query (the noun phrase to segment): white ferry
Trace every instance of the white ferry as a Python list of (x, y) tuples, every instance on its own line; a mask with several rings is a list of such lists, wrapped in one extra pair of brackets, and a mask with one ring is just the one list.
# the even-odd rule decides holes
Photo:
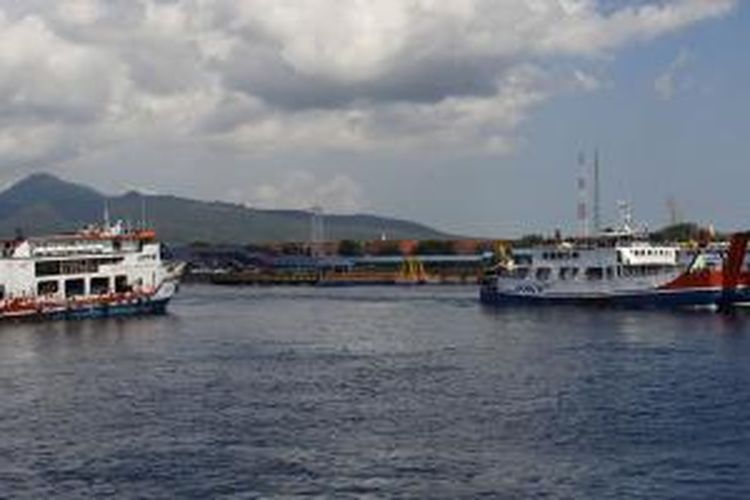
[(153, 230), (144, 229), (128, 230), (120, 223), (90, 227), (75, 233), (42, 237), (20, 238), (3, 243), (0, 259), (0, 319), (15, 318), (57, 318), (61, 319), (163, 313), (169, 301), (176, 292), (183, 265), (162, 261), (162, 248)]
[(480, 295), (484, 303), (496, 305), (515, 304), (584, 304), (629, 307), (719, 307), (739, 302), (747, 295), (747, 270), (742, 268), (747, 246), (747, 234), (739, 234), (734, 236), (728, 250), (719, 262), (708, 260), (700, 253), (687, 255), (678, 245), (658, 245), (632, 238), (604, 237), (579, 243), (561, 243), (516, 250), (489, 270), (484, 277)]

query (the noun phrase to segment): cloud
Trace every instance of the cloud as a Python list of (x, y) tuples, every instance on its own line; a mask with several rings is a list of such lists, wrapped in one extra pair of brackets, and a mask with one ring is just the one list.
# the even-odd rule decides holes
[(660, 75), (658, 75), (654, 81), (654, 89), (658, 96), (665, 100), (671, 100), (677, 90), (678, 84), (678, 78), (685, 68), (690, 63), (691, 57), (687, 50), (682, 49), (675, 58)]
[(366, 206), (362, 189), (360, 185), (348, 176), (339, 174), (327, 179), (320, 179), (310, 172), (295, 170), (285, 174), (283, 178), (277, 183), (264, 183), (259, 185), (252, 190), (248, 199), (244, 199), (244, 194), (238, 191), (230, 192), (231, 198), (259, 208), (293, 208), (306, 210), (318, 206), (330, 212), (338, 212), (353, 213), (359, 211)]
[(584, 90), (592, 92), (597, 90), (602, 87), (602, 82), (595, 76), (591, 74), (581, 70), (574, 70), (574, 77), (579, 86)]
[[(298, 150), (439, 149), (505, 153), (513, 150), (519, 124), (542, 102), (563, 92), (598, 90), (601, 80), (589, 67), (620, 48), (681, 30), (696, 23), (728, 14), (737, 4), (732, 0), (686, 0), (615, 2), (608, 0), (354, 0), (71, 0), (0, 1), (0, 160), (7, 164), (55, 162), (116, 143), (139, 140), (195, 143), (249, 153)], [(674, 92), (674, 77), (667, 77), (657, 86), (667, 93)]]

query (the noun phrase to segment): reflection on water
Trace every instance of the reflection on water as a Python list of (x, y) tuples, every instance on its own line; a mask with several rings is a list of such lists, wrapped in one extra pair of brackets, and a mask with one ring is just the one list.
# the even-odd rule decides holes
[(641, 312), (571, 309), (492, 309), (479, 306), (474, 288), (430, 287), (330, 289), (300, 288), (219, 288), (186, 286), (167, 316), (130, 319), (1, 325), (0, 339), (0, 497), (96, 496), (185, 497), (304, 495), (454, 497), (460, 496), (625, 498), (638, 496), (674, 498), (743, 497), (750, 493), (750, 430), (742, 416), (750, 413), (750, 349), (747, 313)]

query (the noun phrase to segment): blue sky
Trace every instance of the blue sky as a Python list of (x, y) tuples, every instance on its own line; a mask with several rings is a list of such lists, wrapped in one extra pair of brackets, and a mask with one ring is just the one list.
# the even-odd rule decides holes
[[(521, 129), (522, 145), (516, 155), (497, 159), (477, 158), (470, 167), (436, 173), (449, 180), (442, 195), (451, 209), (438, 208), (442, 215), (436, 218), (412, 205), (406, 205), (418, 218), (438, 222), (451, 219), (450, 227), (457, 230), (469, 224), (482, 233), (499, 226), (501, 232), (521, 233), (542, 231), (551, 233), (557, 227), (575, 231), (577, 156), (582, 149), (590, 155), (597, 146), (601, 157), (602, 210), (605, 221), (617, 220), (616, 201), (625, 199), (631, 202), (636, 219), (654, 229), (669, 222), (666, 199), (672, 196), (683, 218), (728, 229), (750, 227), (750, 135), (750, 5), (741, 3), (733, 14), (648, 43), (635, 45), (599, 63), (606, 83), (603, 89), (588, 93), (574, 93), (553, 98), (535, 110)], [(655, 90), (654, 82), (682, 52), (688, 54), (688, 62), (675, 76), (677, 89), (671, 99), (662, 99)], [(465, 218), (467, 210), (473, 210), (468, 222)]]
[(750, 6), (738, 0), (455, 0), (447, 3), (422, 0), (311, 0), (305, 3), (281, 0), (167, 0), (0, 1), (0, 181), (6, 184), (40, 169), (114, 193), (131, 189), (229, 201), (262, 208), (305, 208), (320, 204), (329, 212), (368, 212), (417, 220), (456, 233), (495, 236), (574, 229), (578, 151), (601, 151), (603, 219), (613, 221), (616, 200), (631, 200), (636, 219), (654, 228), (668, 222), (666, 199), (672, 196), (683, 218), (728, 229), (748, 226), (748, 147)]
[[(453, 178), (456, 183), (467, 182), (466, 191), (479, 192), (487, 204), (476, 204), (477, 231), (495, 224), (503, 224), (512, 232), (552, 231), (556, 227), (575, 230), (575, 179), (579, 171), (576, 160), (579, 149), (590, 155), (598, 147), (601, 159), (602, 179), (602, 208), (605, 220), (616, 220), (616, 200), (630, 200), (637, 219), (655, 228), (669, 222), (666, 198), (673, 197), (683, 218), (724, 228), (747, 227), (750, 223), (750, 199), (746, 190), (750, 177), (750, 155), (747, 132), (750, 128), (750, 60), (745, 48), (750, 46), (750, 10), (745, 3), (732, 15), (722, 20), (709, 22), (647, 44), (636, 45), (601, 63), (608, 84), (596, 92), (556, 97), (537, 109), (521, 130), (523, 146), (516, 156), (500, 159), (495, 165), (479, 159), (476, 172), (466, 172), (467, 179)], [(688, 63), (675, 76), (677, 89), (670, 99), (661, 98), (655, 90), (654, 82), (682, 52), (688, 54)], [(494, 212), (493, 218), (483, 215), (483, 210)], [(460, 195), (453, 203), (461, 204)], [(464, 222), (455, 220), (456, 228)]]

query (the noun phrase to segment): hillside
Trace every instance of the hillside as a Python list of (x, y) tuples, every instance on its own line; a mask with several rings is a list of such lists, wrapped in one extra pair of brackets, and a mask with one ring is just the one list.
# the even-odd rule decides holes
[[(261, 210), (224, 202), (208, 202), (166, 195), (144, 195), (133, 191), (120, 196), (107, 196), (91, 188), (65, 181), (48, 174), (34, 174), (20, 181), (0, 194), (0, 237), (12, 237), (18, 229), (29, 235), (73, 230), (87, 224), (101, 220), (105, 204), (109, 205), (111, 217), (134, 222), (141, 219), (142, 208), (145, 203), (149, 225), (155, 227), (163, 240), (175, 244), (181, 244), (199, 241), (213, 243), (257, 243), (273, 241), (303, 241), (310, 237), (311, 213), (299, 210)], [(327, 239), (378, 239), (384, 232), (390, 239), (442, 239), (450, 236), (423, 225), (407, 221), (370, 215), (325, 215), (325, 234)]]

